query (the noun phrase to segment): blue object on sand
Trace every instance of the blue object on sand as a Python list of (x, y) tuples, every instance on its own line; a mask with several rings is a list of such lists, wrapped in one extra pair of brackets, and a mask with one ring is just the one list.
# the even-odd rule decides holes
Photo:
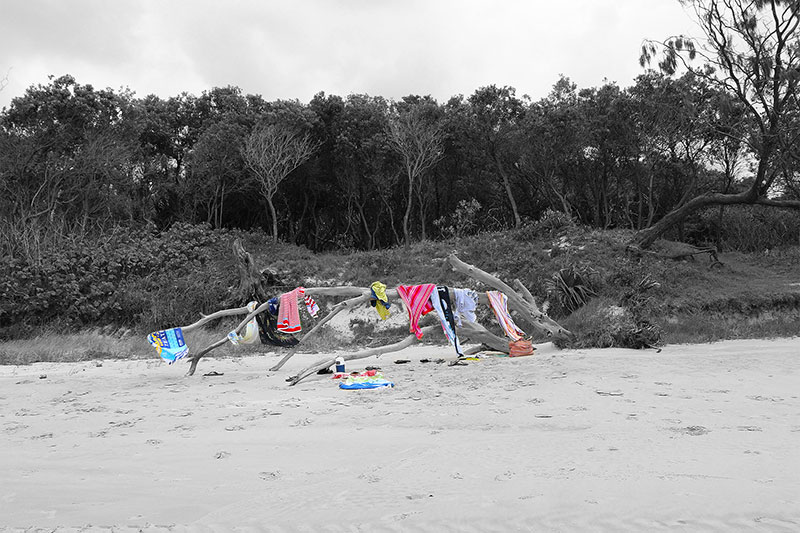
[(394, 383), (383, 378), (369, 380), (348, 382), (349, 380), (339, 383), (339, 388), (349, 390), (366, 389), (373, 389), (387, 387), (394, 387)]

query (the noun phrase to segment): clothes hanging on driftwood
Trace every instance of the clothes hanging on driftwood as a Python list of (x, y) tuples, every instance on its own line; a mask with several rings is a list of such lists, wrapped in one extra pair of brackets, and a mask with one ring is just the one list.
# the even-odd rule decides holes
[(256, 316), (258, 323), (260, 336), (262, 344), (269, 344), (282, 347), (292, 347), (298, 344), (299, 340), (289, 334), (282, 333), (277, 330), (277, 320), (279, 304), (279, 297), (272, 297), (268, 302), (268, 306), (266, 311)]
[(159, 355), (170, 364), (171, 364), (187, 355), (189, 351), (184, 339), (182, 329), (178, 327), (150, 333), (147, 338), (148, 342), (154, 347)]
[(445, 335), (459, 356), (463, 355), (456, 332), (456, 326), (449, 291), (446, 286), (437, 286), (435, 290), (431, 292), (430, 300), (438, 315)]
[(280, 332), (285, 333), (298, 333), (302, 329), (299, 315), (298, 298), (304, 295), (304, 290), (301, 286), (280, 296), (280, 305), (278, 311), (278, 323), (277, 327)]
[(508, 337), (516, 341), (522, 339), (525, 335), (524, 331), (517, 327), (509, 313), (507, 307), (507, 296), (503, 293), (499, 291), (487, 291), (487, 295), (491, 307), (498, 321)]
[(423, 335), (419, 326), (419, 318), (434, 309), (430, 301), (430, 295), (437, 286), (434, 284), (422, 284), (420, 285), (399, 285), (396, 290), (405, 304), (409, 315), (410, 325), (410, 331), (416, 335), (417, 339), (421, 339)]
[(371, 292), (370, 305), (375, 308), (379, 316), (383, 320), (389, 319), (390, 311), (389, 309), (391, 305), (386, 294), (386, 285), (378, 281), (374, 281), (371, 286)]
[(455, 288), (452, 291), (454, 302), (454, 313), (456, 322), (458, 326), (462, 326), (462, 319), (472, 323), (477, 322), (476, 312), (476, 308), (478, 301), (478, 296), (477, 292), (471, 289)]

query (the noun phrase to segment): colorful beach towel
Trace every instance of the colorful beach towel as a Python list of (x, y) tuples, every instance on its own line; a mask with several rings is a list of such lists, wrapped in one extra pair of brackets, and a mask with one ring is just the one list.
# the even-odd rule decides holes
[(280, 296), (280, 303), (278, 311), (277, 330), (283, 333), (297, 333), (301, 331), (301, 324), (299, 315), (298, 298), (305, 295), (304, 287), (299, 287), (289, 292), (285, 293)]
[(522, 339), (525, 334), (522, 330), (517, 327), (509, 313), (507, 307), (507, 296), (503, 293), (499, 291), (487, 291), (487, 295), (489, 299), (490, 305), (498, 321), (508, 337), (516, 341)]
[(418, 339), (422, 339), (423, 335), (418, 324), (420, 317), (426, 314), (434, 309), (430, 300), (430, 295), (437, 286), (434, 284), (423, 284), (419, 285), (401, 285), (397, 287), (398, 293), (405, 304), (409, 315), (410, 323), (410, 332), (414, 332)]
[(172, 328), (151, 333), (147, 337), (148, 342), (155, 348), (159, 356), (171, 364), (185, 356), (190, 352), (185, 342), (181, 328)]
[(373, 375), (361, 375), (351, 376), (339, 383), (339, 388), (348, 390), (365, 389), (373, 389), (387, 387), (394, 387), (394, 383), (384, 378), (384, 377), (380, 372)]

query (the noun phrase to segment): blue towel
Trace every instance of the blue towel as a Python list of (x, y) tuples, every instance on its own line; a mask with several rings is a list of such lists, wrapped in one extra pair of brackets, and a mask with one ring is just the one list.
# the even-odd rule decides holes
[(190, 352), (185, 342), (181, 328), (171, 328), (171, 329), (154, 332), (148, 335), (147, 340), (156, 350), (159, 355), (170, 364), (171, 364), (185, 356)]

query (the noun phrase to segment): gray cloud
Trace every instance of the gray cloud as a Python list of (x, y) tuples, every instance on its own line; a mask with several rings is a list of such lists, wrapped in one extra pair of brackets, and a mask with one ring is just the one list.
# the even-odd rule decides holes
[(6, 3), (0, 25), (0, 78), (11, 67), (8, 86), (0, 94), (0, 107), (32, 85), (47, 83), (47, 75), (73, 74), (80, 83), (116, 88), (127, 86), (141, 96), (151, 93), (166, 97), (185, 91), (196, 94), (216, 86), (237, 85), (246, 93), (262, 94), (266, 99), (297, 98), (307, 102), (318, 90), (331, 94), (367, 93), (396, 99), (408, 94), (430, 94), (442, 101), (455, 94), (468, 94), (486, 84), (511, 85), (535, 98), (544, 96), (562, 72), (582, 87), (600, 85), (605, 77), (627, 86), (640, 71), (636, 60), (642, 39), (692, 31), (693, 25), (676, 0), (575, 0), (569, 3), (517, 0), (420, 0), (399, 2), (386, 0), (297, 0), (293, 2), (264, 1), (152, 0), (13, 0)]

